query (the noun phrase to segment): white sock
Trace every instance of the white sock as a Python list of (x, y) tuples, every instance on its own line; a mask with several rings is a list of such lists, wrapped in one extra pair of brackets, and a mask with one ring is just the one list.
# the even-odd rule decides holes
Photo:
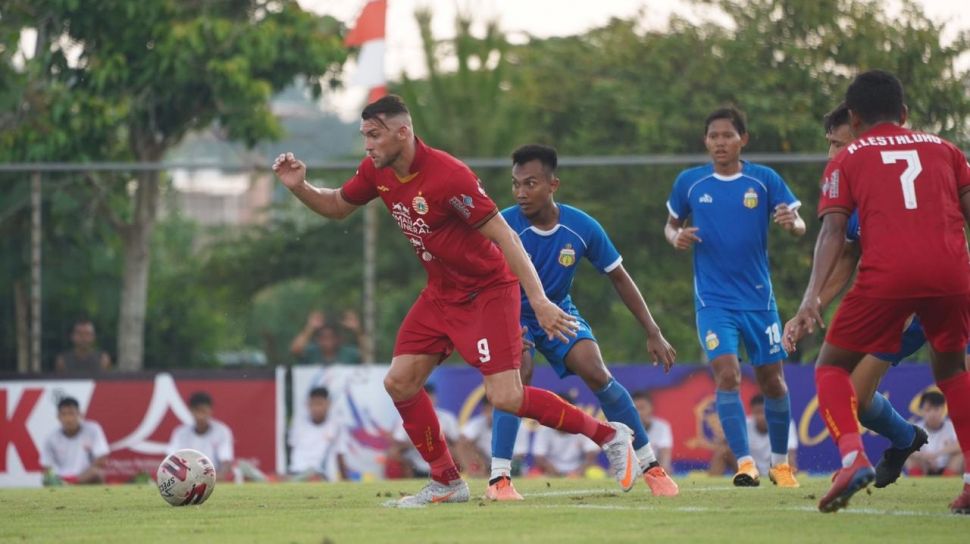
[(842, 464), (843, 468), (847, 468), (853, 464), (856, 459), (859, 452), (857, 451), (852, 451), (844, 456), (842, 459)]
[(496, 458), (492, 458), (491, 465), (491, 470), (490, 481), (503, 476), (506, 477), (510, 477), (511, 469), (511, 459)]
[(744, 456), (737, 459), (737, 462), (739, 466), (745, 462), (750, 461), (750, 462), (754, 462), (753, 457), (750, 455), (746, 455), (748, 456)]
[(777, 466), (783, 464), (788, 464), (788, 453), (781, 454), (771, 453), (771, 466)]
[(965, 472), (963, 476), (963, 480), (965, 484), (970, 485), (970, 472)]
[(656, 455), (651, 446), (650, 443), (648, 443), (636, 450), (636, 454), (641, 466), (645, 470), (652, 463), (657, 461)]

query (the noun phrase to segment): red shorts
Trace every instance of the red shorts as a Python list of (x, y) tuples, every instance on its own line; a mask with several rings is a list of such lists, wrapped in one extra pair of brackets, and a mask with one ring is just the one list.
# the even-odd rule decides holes
[(938, 352), (964, 352), (970, 339), (970, 294), (935, 297), (893, 299), (873, 298), (858, 295), (851, 289), (839, 306), (826, 336), (828, 343), (847, 350), (863, 353), (894, 353), (900, 350), (903, 330), (910, 315), (915, 314), (919, 317), (927, 339), (932, 348)]
[(440, 354), (443, 361), (455, 349), (468, 364), (477, 368), (484, 376), (520, 368), (522, 345), (520, 322), (520, 289), (517, 283), (485, 289), (471, 300), (463, 304), (445, 303), (429, 295), (423, 291), (406, 316), (398, 332), (393, 355)]

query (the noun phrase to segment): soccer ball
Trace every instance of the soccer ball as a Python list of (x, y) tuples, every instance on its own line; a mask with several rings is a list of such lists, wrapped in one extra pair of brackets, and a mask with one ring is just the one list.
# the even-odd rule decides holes
[(206, 501), (213, 491), (216, 481), (215, 469), (211, 460), (201, 452), (190, 449), (182, 449), (166, 457), (157, 469), (157, 484), (160, 495), (170, 504), (174, 506), (182, 506), (192, 504), (200, 504)]

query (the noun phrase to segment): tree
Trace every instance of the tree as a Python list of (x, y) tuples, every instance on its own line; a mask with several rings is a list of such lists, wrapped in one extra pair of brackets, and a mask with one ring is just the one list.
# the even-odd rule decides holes
[[(24, 99), (44, 105), (9, 121), (16, 128), (7, 138), (13, 148), (29, 159), (118, 159), (157, 162), (190, 131), (216, 124), (228, 137), (251, 146), (260, 140), (279, 136), (279, 126), (267, 104), (270, 97), (302, 76), (317, 97), (322, 92), (322, 78), (334, 81), (346, 56), (341, 36), (343, 30), (336, 20), (305, 13), (295, 0), (235, 0), (208, 2), (104, 0), (93, 5), (72, 0), (14, 0), (2, 13), (0, 35), (9, 44), (27, 27), (37, 28), (37, 53), (25, 66)], [(121, 369), (134, 370), (142, 367), (151, 242), (161, 187), (158, 171), (143, 171), (131, 175), (131, 188), (89, 176), (90, 194), (121, 239), (124, 255), (118, 338), (118, 362)], [(79, 124), (84, 131), (64, 130)], [(11, 55), (5, 55), (7, 72)], [(120, 199), (124, 206), (110, 205)]]

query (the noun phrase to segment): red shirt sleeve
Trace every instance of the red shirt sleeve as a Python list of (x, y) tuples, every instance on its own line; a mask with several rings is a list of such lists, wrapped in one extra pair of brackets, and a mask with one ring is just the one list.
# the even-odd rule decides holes
[(486, 194), (477, 176), (468, 168), (461, 168), (455, 170), (448, 184), (444, 197), (444, 203), (451, 212), (467, 224), (475, 228), (479, 227), (497, 213), (497, 207), (490, 197)]
[(856, 203), (852, 195), (849, 177), (845, 173), (842, 161), (837, 158), (827, 165), (822, 182), (822, 189), (818, 209), (818, 218), (830, 212), (843, 209), (848, 214), (856, 209)]
[(376, 185), (376, 171), (370, 158), (363, 159), (353, 177), (346, 181), (340, 189), (340, 193), (343, 199), (349, 203), (355, 205), (363, 205), (378, 197)]

